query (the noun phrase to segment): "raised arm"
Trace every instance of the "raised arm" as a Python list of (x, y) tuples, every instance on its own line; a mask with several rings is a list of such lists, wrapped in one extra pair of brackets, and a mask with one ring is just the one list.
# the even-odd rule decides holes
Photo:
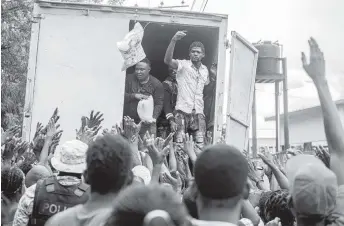
[(312, 37), (309, 41), (310, 51), (310, 60), (308, 64), (304, 53), (302, 53), (302, 60), (303, 66), (308, 75), (311, 77), (317, 89), (321, 105), (323, 116), (325, 132), (330, 153), (331, 157), (330, 162), (330, 167), (332, 171), (336, 174), (339, 185), (344, 185), (344, 138), (344, 132), (340, 118), (335, 103), (333, 102), (325, 74), (325, 61), (323, 53), (320, 49), (316, 41)]
[(259, 156), (266, 165), (268, 165), (276, 179), (281, 189), (288, 189), (289, 187), (289, 183), (287, 177), (281, 172), (277, 166), (273, 163), (271, 153), (267, 152), (266, 155), (260, 154), (259, 155)]
[(181, 40), (182, 38), (186, 36), (186, 31), (178, 31), (174, 36), (171, 41), (167, 49), (164, 60), (165, 64), (169, 65), (170, 66), (175, 69), (179, 68), (178, 67), (178, 63), (177, 61), (173, 59), (173, 55), (175, 47), (177, 41)]

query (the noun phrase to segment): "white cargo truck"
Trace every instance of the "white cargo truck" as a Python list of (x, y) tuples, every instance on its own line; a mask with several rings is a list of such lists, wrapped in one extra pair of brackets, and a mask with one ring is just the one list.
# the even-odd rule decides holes
[[(176, 45), (174, 58), (188, 58), (188, 48), (192, 41), (201, 41), (206, 47), (206, 56), (203, 63), (208, 67), (214, 62), (218, 62), (218, 74), (216, 87), (216, 96), (214, 140), (219, 139), (224, 122), (223, 112), (226, 112), (226, 141), (242, 149), (246, 148), (248, 142), (250, 121), (258, 52), (254, 47), (236, 32), (227, 33), (227, 15), (200, 13), (189, 11), (178, 11), (153, 8), (142, 8), (55, 2), (37, 0), (34, 7), (34, 21), (32, 28), (29, 64), (24, 114), (24, 124), (23, 135), (26, 140), (31, 140), (35, 131), (37, 122), (42, 121), (46, 123), (55, 108), (59, 108), (61, 118), (60, 123), (63, 130), (62, 142), (75, 137), (75, 129), (79, 128), (81, 116), (87, 114), (92, 110), (104, 112), (104, 119), (103, 127), (109, 128), (122, 120), (125, 83), (126, 72), (121, 71), (123, 60), (116, 44), (132, 29), (135, 22), (140, 22), (145, 29), (144, 36), (142, 44), (146, 54), (152, 63), (152, 75), (163, 81), (167, 76), (167, 67), (163, 61), (168, 44), (175, 33), (179, 30), (188, 30), (188, 35)], [(230, 39), (230, 60), (226, 59), (226, 51)], [(230, 65), (229, 74), (226, 74), (226, 64)], [(224, 81), (230, 81), (227, 86)], [(227, 105), (227, 112), (223, 108)], [(226, 98), (228, 103), (223, 103)]]

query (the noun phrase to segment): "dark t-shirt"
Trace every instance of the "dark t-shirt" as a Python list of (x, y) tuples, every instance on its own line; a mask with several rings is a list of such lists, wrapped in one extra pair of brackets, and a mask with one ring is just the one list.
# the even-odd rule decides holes
[(133, 119), (134, 119), (137, 124), (140, 120), (137, 112), (138, 100), (133, 97), (133, 95), (138, 93), (153, 97), (154, 105), (153, 118), (157, 119), (162, 111), (164, 98), (164, 89), (162, 83), (156, 78), (150, 75), (148, 82), (144, 84), (140, 84), (135, 75), (136, 74), (130, 74), (126, 76), (125, 93), (124, 108), (123, 115), (128, 116)]

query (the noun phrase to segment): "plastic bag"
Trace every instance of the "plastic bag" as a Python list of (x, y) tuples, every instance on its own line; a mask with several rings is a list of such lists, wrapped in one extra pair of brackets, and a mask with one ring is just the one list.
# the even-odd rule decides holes
[(130, 67), (135, 65), (146, 57), (146, 55), (141, 44), (143, 38), (144, 32), (144, 30), (140, 23), (137, 22), (134, 27), (124, 38), (124, 40), (117, 42), (117, 46), (122, 55), (124, 62), (122, 67), (122, 71), (123, 71)]
[(150, 122), (153, 120), (153, 116), (154, 104), (153, 97), (151, 96), (149, 96), (149, 98), (144, 100), (140, 100), (137, 107), (137, 112), (141, 120), (142, 121), (146, 122)]

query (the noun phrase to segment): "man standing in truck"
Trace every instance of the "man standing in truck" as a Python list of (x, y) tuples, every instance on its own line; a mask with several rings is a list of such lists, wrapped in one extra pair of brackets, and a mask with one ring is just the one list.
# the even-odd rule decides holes
[(183, 139), (183, 133), (189, 132), (193, 134), (197, 143), (201, 145), (204, 143), (204, 138), (206, 127), (204, 112), (203, 90), (205, 85), (209, 84), (209, 73), (207, 67), (201, 63), (205, 55), (205, 50), (204, 45), (200, 42), (194, 42), (190, 45), (189, 52), (190, 60), (177, 60), (173, 59), (173, 55), (176, 43), (187, 35), (185, 31), (178, 31), (171, 40), (166, 52), (164, 62), (171, 67), (177, 70), (176, 80), (178, 85), (178, 92), (174, 118), (178, 126), (178, 129), (176, 135), (176, 142), (181, 143)]
[(142, 137), (148, 130), (152, 134), (156, 135), (156, 120), (159, 116), (161, 112), (163, 107), (164, 95), (164, 90), (163, 86), (160, 81), (151, 75), (150, 76), (151, 65), (150, 61), (146, 58), (135, 65), (135, 73), (126, 76), (124, 109), (123, 115), (131, 118), (135, 120), (135, 123), (139, 123), (141, 121), (139, 116), (137, 112), (137, 107), (140, 100), (146, 99), (150, 96), (152, 96), (154, 101), (153, 121), (149, 122), (142, 122), (141, 129), (139, 133)]

